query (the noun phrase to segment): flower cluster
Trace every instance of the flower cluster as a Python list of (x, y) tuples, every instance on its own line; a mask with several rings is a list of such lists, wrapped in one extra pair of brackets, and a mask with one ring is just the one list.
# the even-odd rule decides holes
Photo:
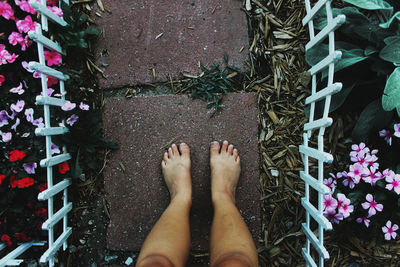
[[(400, 175), (389, 169), (379, 170), (380, 165), (378, 161), (378, 150), (371, 150), (363, 143), (351, 145), (352, 150), (349, 155), (352, 163), (347, 171), (340, 172), (336, 174), (331, 173), (329, 178), (324, 179), (324, 184), (331, 189), (331, 194), (323, 196), (324, 216), (334, 223), (338, 224), (346, 218), (351, 216), (349, 215), (358, 208), (358, 216), (354, 217), (356, 222), (364, 225), (368, 228), (373, 217), (382, 212), (384, 208), (384, 204), (379, 201), (375, 198), (374, 193), (379, 191), (377, 187), (378, 181), (380, 187), (397, 195), (400, 195)], [(391, 221), (387, 220), (386, 225), (382, 230), (387, 240), (397, 237), (395, 232), (398, 228), (396, 224), (392, 225)], [(342, 192), (344, 191), (351, 192), (348, 194), (354, 196), (359, 195), (358, 199), (355, 198), (358, 207), (351, 205), (351, 201)], [(333, 196), (338, 187), (342, 188), (336, 194), (336, 200)]]

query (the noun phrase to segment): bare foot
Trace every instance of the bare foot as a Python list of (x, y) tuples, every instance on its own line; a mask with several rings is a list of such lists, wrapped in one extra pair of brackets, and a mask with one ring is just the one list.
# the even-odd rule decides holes
[(188, 145), (184, 143), (180, 143), (178, 151), (178, 147), (174, 143), (168, 150), (168, 152), (165, 152), (161, 163), (163, 176), (171, 196), (171, 201), (176, 198), (180, 199), (182, 201), (187, 201), (191, 202), (192, 193), (192, 189), (190, 171), (191, 164), (190, 157), (190, 150)]
[(228, 197), (230, 200), (235, 201), (235, 193), (240, 174), (240, 160), (237, 149), (234, 149), (234, 146), (226, 141), (223, 142), (222, 147), (220, 146), (219, 142), (215, 141), (211, 143), (210, 152), (211, 181), (212, 200), (215, 201), (224, 198)]

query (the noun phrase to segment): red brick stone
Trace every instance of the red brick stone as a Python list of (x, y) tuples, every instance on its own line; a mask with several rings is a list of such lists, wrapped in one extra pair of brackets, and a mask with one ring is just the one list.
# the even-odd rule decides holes
[(160, 163), (165, 150), (164, 145), (172, 140), (176, 143), (184, 142), (190, 145), (192, 164), (193, 203), (191, 214), (192, 250), (204, 250), (208, 249), (210, 224), (213, 212), (210, 195), (209, 143), (214, 140), (222, 141), (226, 139), (235, 145), (241, 157), (241, 176), (237, 191), (237, 205), (256, 241), (261, 231), (259, 197), (259, 172), (258, 127), (256, 98), (254, 94), (228, 94), (223, 101), (225, 107), (210, 119), (211, 110), (206, 109), (206, 103), (199, 100), (191, 100), (186, 96), (181, 95), (140, 97), (128, 99), (113, 98), (107, 100), (104, 109), (104, 126), (106, 138), (118, 142), (121, 148), (112, 153), (104, 172), (105, 180), (106, 198), (110, 206), (111, 218), (107, 235), (107, 244), (110, 249), (121, 250), (139, 250), (146, 236), (169, 203), (169, 194), (162, 177)]
[[(230, 59), (229, 64), (233, 65), (244, 71), (246, 70), (245, 60), (248, 59), (248, 44), (247, 23), (245, 13), (239, 9), (243, 1), (195, 0), (163, 1), (157, 0), (103, 0), (103, 5), (113, 13), (104, 12), (101, 17), (94, 16), (98, 28), (104, 31), (104, 38), (100, 37), (97, 43), (97, 65), (103, 68), (105, 78), (99, 75), (99, 87), (104, 88), (117, 88), (129, 85), (169, 80), (169, 74), (174, 78), (180, 77), (182, 72), (194, 75), (199, 73), (198, 62), (208, 65), (223, 61), (225, 51), (229, 54)], [(155, 69), (157, 76), (154, 80), (151, 68)], [(161, 37), (154, 39), (162, 33)]]

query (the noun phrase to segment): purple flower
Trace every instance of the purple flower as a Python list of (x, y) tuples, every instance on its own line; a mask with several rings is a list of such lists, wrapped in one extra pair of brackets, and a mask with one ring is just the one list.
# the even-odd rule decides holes
[(66, 121), (66, 122), (68, 125), (73, 126), (74, 123), (78, 120), (79, 116), (75, 114), (71, 115)]
[(396, 124), (394, 124), (394, 136), (399, 137), (400, 139), (400, 123)]
[(16, 104), (11, 104), (11, 105), (10, 109), (14, 112), (18, 113), (22, 111), (24, 107), (25, 103), (24, 100), (18, 100)]
[(369, 167), (371, 168), (365, 168), (366, 172), (364, 176), (362, 178), (366, 183), (370, 183), (372, 185), (376, 179), (376, 169), (373, 167)]
[(0, 113), (0, 127), (5, 126), (3, 125), (8, 125), (8, 119), (12, 119), (11, 118), (5, 110), (1, 110)]
[(361, 142), (359, 145), (355, 144), (352, 145), (352, 150), (354, 151), (350, 152), (350, 155), (351, 157), (358, 156), (356, 155), (362, 151), (365, 153), (368, 153), (370, 151), (368, 147), (366, 147), (365, 143)]
[(79, 106), (80, 109), (83, 110), (89, 110), (89, 105), (85, 104), (82, 102), (81, 102)]
[(374, 200), (372, 195), (371, 194), (367, 194), (366, 197), (367, 202), (365, 202), (361, 204), (364, 209), (368, 209), (369, 217), (370, 217), (376, 214), (376, 211), (380, 211), (380, 213), (383, 209), (383, 205), (381, 204), (379, 204)]
[(65, 103), (61, 108), (62, 110), (67, 111), (73, 110), (76, 106), (76, 104), (74, 103), (69, 102), (71, 101), (66, 101)]
[(335, 210), (337, 206), (337, 200), (334, 198), (333, 198), (331, 194), (327, 195), (323, 195), (323, 202), (324, 210)]
[(36, 119), (31, 123), (38, 128), (44, 128), (43, 118), (41, 117), (37, 119)]
[(380, 137), (384, 137), (385, 141), (391, 146), (392, 142), (392, 134), (391, 132), (386, 130), (387, 129), (384, 129), (380, 131), (379, 132)]
[(400, 192), (400, 174), (394, 174), (394, 172), (393, 171), (393, 175), (388, 175), (385, 180), (386, 180), (387, 184), (388, 183), (385, 188), (388, 190), (394, 190), (399, 196)]
[(333, 193), (335, 189), (335, 187), (336, 181), (334, 180), (331, 179), (333, 178), (327, 178), (329, 179), (324, 179), (323, 181), (324, 185), (325, 185), (330, 188), (331, 193)]
[(30, 134), (31, 133), (25, 133), (21, 136), (24, 138), (28, 137)]
[[(48, 96), (51, 96), (55, 90), (51, 88), (46, 89), (48, 90)], [(43, 92), (42, 93), (41, 91), (40, 96), (43, 96)]]
[(6, 132), (8, 133), (2, 133), (2, 140), (3, 142), (7, 142), (11, 141), (12, 137), (12, 133), (10, 132)]
[(16, 133), (16, 129), (19, 124), (20, 124), (20, 120), (21, 119), (17, 118), (15, 124), (11, 126), (11, 129), (15, 131)]
[(25, 92), (24, 91), (22, 88), (22, 83), (20, 83), (19, 86), (16, 87), (11, 89), (10, 90), (11, 93), (15, 93), (21, 95)]
[(60, 152), (60, 150), (58, 146), (53, 143), (51, 145), (51, 154), (59, 154)]
[(367, 171), (365, 167), (362, 164), (356, 163), (352, 165), (350, 165), (349, 170), (350, 168), (350, 172), (348, 172), (348, 176), (352, 177), (357, 185), (362, 177), (362, 176), (367, 175)]
[(364, 223), (367, 228), (369, 227), (370, 219), (367, 219), (370, 217), (360, 217), (356, 219), (357, 223), (360, 223), (364, 222)]
[(352, 202), (343, 194), (342, 193), (338, 193), (337, 196), (337, 202), (338, 212), (342, 214), (344, 219), (350, 216), (350, 212), (351, 214), (354, 210), (354, 206), (349, 204)]
[(340, 221), (343, 220), (343, 214), (339, 213), (336, 213), (335, 209), (329, 209), (331, 210), (326, 210), (323, 214), (324, 216), (332, 222), (338, 224), (339, 224)]
[(393, 226), (392, 227), (392, 223), (389, 219), (386, 224), (386, 226), (382, 227), (382, 231), (385, 235), (385, 238), (386, 240), (395, 239), (397, 235), (398, 234), (394, 231), (397, 231), (399, 228), (397, 224), (393, 224)]
[(33, 123), (34, 117), (33, 119), (34, 110), (31, 108), (27, 109), (26, 109), (24, 113), (26, 117), (26, 120), (29, 122)]
[(35, 168), (37, 167), (37, 163), (36, 162), (33, 162), (29, 163), (24, 163), (23, 166), (24, 170), (29, 174), (35, 174)]

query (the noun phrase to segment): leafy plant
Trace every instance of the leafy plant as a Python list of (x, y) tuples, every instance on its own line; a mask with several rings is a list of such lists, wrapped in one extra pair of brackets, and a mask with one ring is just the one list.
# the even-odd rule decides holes
[[(193, 99), (199, 98), (207, 102), (207, 108), (210, 108), (214, 106), (214, 111), (211, 116), (212, 116), (222, 107), (220, 104), (223, 94), (226, 94), (229, 89), (232, 85), (232, 77), (238, 73), (234, 73), (240, 71), (236, 68), (228, 65), (221, 70), (219, 63), (215, 63), (211, 68), (208, 68), (201, 63), (201, 68), (204, 73), (197, 78), (193, 80), (189, 83), (188, 88), (192, 90), (190, 97)], [(228, 56), (225, 52), (224, 59), (226, 64), (228, 64)]]
[[(397, 109), (397, 113), (400, 117), (400, 7), (399, 3), (393, 0), (343, 0), (357, 7), (333, 8), (332, 12), (334, 17), (340, 14), (346, 15), (346, 21), (340, 28), (335, 31), (336, 36), (335, 49), (342, 52), (342, 58), (334, 67), (339, 80), (343, 82), (343, 90), (332, 97), (331, 112), (346, 103), (354, 109), (363, 109), (362, 114), (353, 132), (353, 137), (360, 141), (365, 141), (371, 133), (389, 125), (393, 118), (393, 110)], [(306, 52), (306, 60), (310, 65), (314, 65), (328, 55), (328, 43), (321, 43)], [(316, 30), (322, 30), (327, 24), (325, 11), (321, 11), (314, 21)], [(322, 73), (320, 82), (325, 82), (327, 77), (327, 71)], [(316, 112), (321, 114), (322, 102), (316, 105)], [(373, 123), (366, 127), (366, 121)], [(367, 111), (373, 107), (375, 112)], [(350, 107), (342, 107), (346, 109), (352, 111)]]

